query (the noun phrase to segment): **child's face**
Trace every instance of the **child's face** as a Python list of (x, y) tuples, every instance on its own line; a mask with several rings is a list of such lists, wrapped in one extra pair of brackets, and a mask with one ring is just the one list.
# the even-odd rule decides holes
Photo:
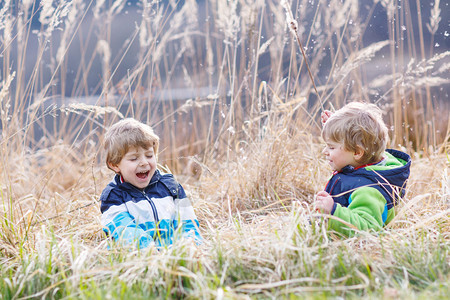
[(116, 173), (120, 173), (125, 181), (140, 189), (147, 187), (156, 169), (156, 159), (153, 147), (146, 149), (139, 147), (131, 147), (122, 159), (117, 165), (110, 164), (110, 166)]
[(362, 165), (357, 162), (361, 157), (363, 153), (350, 151), (346, 150), (343, 144), (331, 142), (327, 142), (326, 146), (322, 152), (325, 156), (333, 170), (339, 171), (343, 168), (348, 165), (355, 167)]

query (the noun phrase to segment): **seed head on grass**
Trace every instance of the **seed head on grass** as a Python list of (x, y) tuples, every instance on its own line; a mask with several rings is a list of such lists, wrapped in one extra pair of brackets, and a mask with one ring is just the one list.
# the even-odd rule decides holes
[(435, 0), (433, 7), (431, 11), (430, 20), (430, 22), (426, 24), (427, 28), (428, 29), (430, 33), (434, 35), (437, 31), (439, 27), (439, 24), (441, 20), (440, 13), (441, 13), (441, 9), (439, 8), (440, 2), (440, 0)]

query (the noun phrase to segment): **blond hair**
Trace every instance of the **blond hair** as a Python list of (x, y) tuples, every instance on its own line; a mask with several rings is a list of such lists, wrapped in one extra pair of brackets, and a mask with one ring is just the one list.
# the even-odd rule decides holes
[(351, 102), (331, 115), (324, 125), (322, 132), (322, 136), (324, 140), (342, 144), (347, 151), (354, 151), (363, 150), (364, 153), (358, 163), (365, 164), (374, 163), (380, 161), (387, 145), (388, 137), (388, 130), (382, 118), (382, 112), (375, 104), (356, 102)]
[(105, 134), (104, 147), (106, 151), (106, 163), (109, 169), (110, 168), (109, 164), (118, 165), (130, 148), (139, 147), (146, 149), (153, 147), (155, 155), (157, 155), (159, 146), (159, 137), (156, 135), (151, 127), (132, 118), (127, 118), (119, 121), (110, 127)]

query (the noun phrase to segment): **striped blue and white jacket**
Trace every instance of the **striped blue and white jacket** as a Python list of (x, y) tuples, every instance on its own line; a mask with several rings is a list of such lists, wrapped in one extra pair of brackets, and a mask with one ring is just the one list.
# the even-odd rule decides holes
[(120, 175), (116, 175), (103, 191), (100, 197), (101, 203), (101, 222), (104, 232), (118, 242), (124, 245), (134, 245), (143, 248), (153, 245), (160, 247), (171, 245), (176, 237), (194, 238), (197, 243), (201, 243), (202, 238), (199, 232), (199, 223), (196, 217), (192, 206), (183, 188), (174, 178), (172, 174), (163, 174), (157, 169), (148, 186), (143, 191), (128, 183), (123, 181)]

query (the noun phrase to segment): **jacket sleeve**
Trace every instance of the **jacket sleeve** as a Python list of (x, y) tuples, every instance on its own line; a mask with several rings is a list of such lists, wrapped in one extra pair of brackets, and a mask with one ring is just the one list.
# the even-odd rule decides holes
[(101, 219), (101, 223), (103, 227), (103, 231), (117, 242), (123, 245), (135, 245), (142, 249), (154, 244), (153, 239), (140, 227), (136, 225), (135, 218), (129, 213), (125, 203), (123, 201), (123, 196), (120, 192), (113, 190), (107, 191), (105, 190), (101, 196), (101, 208), (102, 214)]
[[(367, 230), (372, 229), (378, 231), (383, 227), (382, 215), (385, 209), (386, 204), (386, 200), (378, 190), (370, 187), (362, 187), (355, 190), (351, 195), (349, 201), (350, 203), (348, 207), (344, 207), (339, 204), (336, 205), (336, 209), (331, 213), (336, 217), (346, 222), (355, 226), (359, 230)], [(335, 219), (330, 219), (328, 226), (329, 229), (343, 234), (347, 236), (350, 236), (354, 234), (350, 227)]]
[(178, 198), (175, 199), (175, 211), (174, 228), (178, 228), (181, 226), (182, 237), (187, 238), (193, 238), (197, 244), (201, 243), (203, 239), (199, 231), (199, 223), (197, 219), (193, 208), (190, 201), (187, 197), (181, 185), (178, 185)]

